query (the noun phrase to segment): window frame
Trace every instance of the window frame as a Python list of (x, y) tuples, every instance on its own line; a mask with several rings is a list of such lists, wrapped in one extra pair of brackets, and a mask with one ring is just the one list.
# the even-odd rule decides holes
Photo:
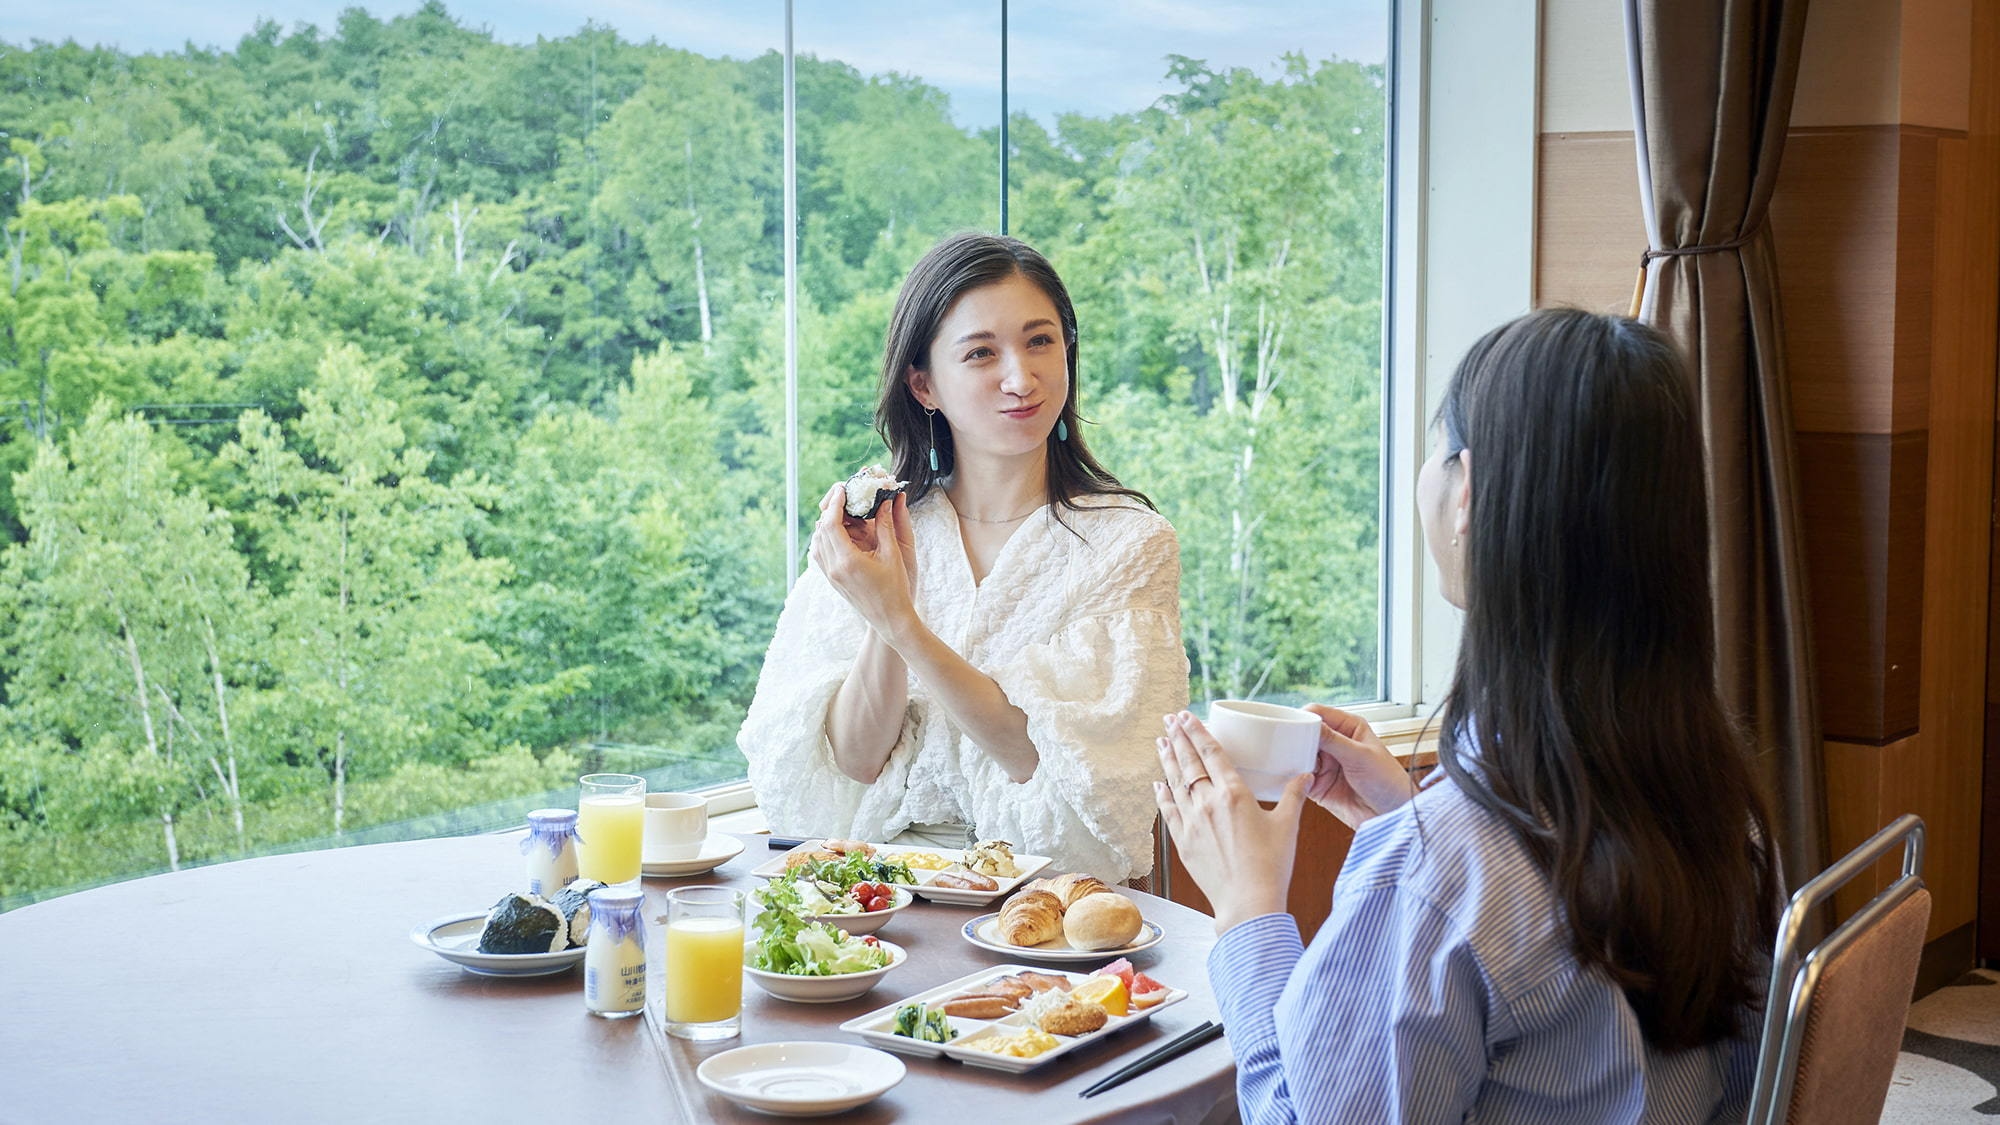
[[(1422, 730), (1448, 690), (1461, 631), (1460, 613), (1444, 599), (1422, 543), (1416, 493), (1417, 472), (1428, 454), (1428, 424), (1459, 355), (1485, 330), (1532, 307), (1533, 290), (1540, 25), (1539, 0), (1390, 0), (1388, 182), (1385, 194), (1385, 275), (1380, 526), (1382, 549), (1377, 700), (1349, 707), (1401, 749), (1414, 751)], [(788, 456), (796, 457), (797, 432), (796, 200), (793, 0), (785, 0), (786, 386)], [(715, 816), (755, 808), (755, 794), (746, 780), (703, 789)], [(788, 560), (796, 560), (796, 518), (787, 521)], [(788, 464), (788, 508), (797, 506), (795, 467)], [(788, 565), (787, 587), (798, 571)]]

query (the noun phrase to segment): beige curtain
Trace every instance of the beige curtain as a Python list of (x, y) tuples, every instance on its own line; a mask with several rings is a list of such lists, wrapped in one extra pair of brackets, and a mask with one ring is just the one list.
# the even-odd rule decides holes
[(1797, 509), (1791, 415), (1777, 294), (1778, 277), (1766, 218), (1786, 138), (1805, 20), (1806, 0), (1626, 0), (1626, 29), (1642, 200), (1649, 242), (1634, 313), (1678, 340), (1696, 368), (1708, 460), (1719, 679), (1726, 700), (1753, 740), (1775, 804), (1787, 881), (1796, 887), (1827, 864), (1822, 755)]

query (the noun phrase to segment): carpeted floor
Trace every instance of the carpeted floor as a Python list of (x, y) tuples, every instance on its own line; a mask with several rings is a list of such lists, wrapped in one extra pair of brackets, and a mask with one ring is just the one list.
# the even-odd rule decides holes
[(1881, 1120), (1886, 1125), (1922, 1125), (1964, 1122), (2000, 1125), (2000, 972), (1977, 970), (1918, 1002), (1911, 1010), (1903, 1045)]

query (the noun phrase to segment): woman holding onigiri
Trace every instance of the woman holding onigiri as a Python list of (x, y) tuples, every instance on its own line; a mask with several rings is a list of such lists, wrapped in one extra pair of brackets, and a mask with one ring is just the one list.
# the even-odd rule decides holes
[(891, 316), (876, 418), (903, 489), (865, 518), (848, 515), (847, 485), (835, 485), (823, 496), (807, 569), (786, 600), (739, 743), (772, 831), (953, 847), (992, 837), (1112, 882), (1146, 874), (1152, 868), (1154, 810), (1143, 796), (1160, 771), (1150, 745), (1151, 723), (1187, 702), (1188, 665), (1180, 639), (1177, 536), (1144, 495), (1122, 486), (1085, 448), (1075, 403), (1076, 317), (1065, 286), (1044, 257), (1016, 239), (967, 233), (940, 242), (909, 273)]

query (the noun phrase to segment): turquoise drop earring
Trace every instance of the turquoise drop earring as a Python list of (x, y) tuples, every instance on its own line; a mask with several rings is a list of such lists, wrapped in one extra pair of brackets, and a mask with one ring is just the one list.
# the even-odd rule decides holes
[(1068, 438), (1069, 434), (1068, 428), (1065, 420), (1059, 418), (1056, 430), (1056, 435), (1059, 441), (1066, 442)]
[(935, 430), (935, 421), (936, 409), (926, 407), (930, 430), (930, 446), (928, 454), (928, 461), (931, 472), (935, 473), (939, 471), (939, 460), (936, 443)]

